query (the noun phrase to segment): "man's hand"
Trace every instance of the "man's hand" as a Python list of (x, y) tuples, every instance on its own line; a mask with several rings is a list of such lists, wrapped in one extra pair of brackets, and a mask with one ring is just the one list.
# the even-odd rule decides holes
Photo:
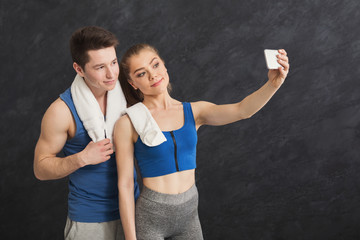
[(84, 166), (89, 165), (93, 165), (101, 163), (106, 161), (110, 159), (110, 155), (114, 152), (113, 149), (113, 145), (110, 141), (110, 139), (104, 139), (95, 143), (92, 141), (88, 144), (84, 150), (79, 153), (79, 157), (82, 162), (83, 167)]

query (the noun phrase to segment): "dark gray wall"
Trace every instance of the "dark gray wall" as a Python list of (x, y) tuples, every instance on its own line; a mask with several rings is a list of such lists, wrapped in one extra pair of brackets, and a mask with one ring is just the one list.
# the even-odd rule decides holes
[(67, 42), (73, 30), (86, 25), (99, 25), (112, 31), (120, 38), (119, 57), (132, 43), (147, 42), (158, 47), (167, 65), (173, 87), (173, 97), (183, 101), (207, 100), (219, 104), (240, 101), (267, 81), (267, 72), (263, 56), (263, 48), (285, 48), (290, 58), (291, 68), (286, 82), (266, 107), (250, 119), (222, 127), (202, 127), (199, 131), (197, 181), (200, 197), (199, 211), (205, 239), (360, 239), (360, 197), (359, 163), (360, 155), (360, 66), (360, 4), (359, 0), (325, 1), (316, 0), (282, 1), (253, 0), (249, 1), (109, 1), (17, 1), (2, 0), (0, 4), (0, 78), (1, 104), (0, 217), (0, 239), (62, 239), (67, 209), (67, 180), (39, 182), (33, 175), (32, 169), (34, 148), (39, 135), (42, 116), (48, 107), (72, 82), (74, 75)]

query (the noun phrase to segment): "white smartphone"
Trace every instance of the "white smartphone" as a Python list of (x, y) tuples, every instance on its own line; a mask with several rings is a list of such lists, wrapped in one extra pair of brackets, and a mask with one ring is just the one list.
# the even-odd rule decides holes
[(277, 55), (279, 54), (278, 50), (265, 49), (264, 51), (266, 63), (268, 69), (277, 69), (282, 66), (276, 61), (278, 60), (276, 56)]

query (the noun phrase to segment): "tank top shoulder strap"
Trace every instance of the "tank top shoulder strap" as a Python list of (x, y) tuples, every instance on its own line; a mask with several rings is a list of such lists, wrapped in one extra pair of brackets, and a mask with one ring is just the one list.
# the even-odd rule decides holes
[(70, 110), (74, 118), (76, 125), (76, 132), (75, 136), (78, 133), (80, 125), (81, 127), (82, 125), (82, 123), (77, 113), (72, 97), (70, 88), (69, 87), (66, 91), (61, 94), (60, 93), (60, 98), (66, 103)]
[(191, 105), (189, 102), (183, 102), (184, 114), (184, 116), (185, 124), (189, 124), (189, 123), (193, 125), (195, 124), (195, 121), (192, 110)]

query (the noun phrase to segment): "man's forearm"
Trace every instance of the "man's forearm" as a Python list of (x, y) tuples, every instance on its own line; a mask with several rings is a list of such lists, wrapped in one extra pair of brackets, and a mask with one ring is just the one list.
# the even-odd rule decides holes
[(60, 179), (67, 176), (78, 169), (84, 166), (80, 158), (80, 154), (78, 153), (63, 158), (57, 157), (44, 157), (40, 159), (34, 161), (34, 173), (36, 177), (40, 180), (51, 180)]

